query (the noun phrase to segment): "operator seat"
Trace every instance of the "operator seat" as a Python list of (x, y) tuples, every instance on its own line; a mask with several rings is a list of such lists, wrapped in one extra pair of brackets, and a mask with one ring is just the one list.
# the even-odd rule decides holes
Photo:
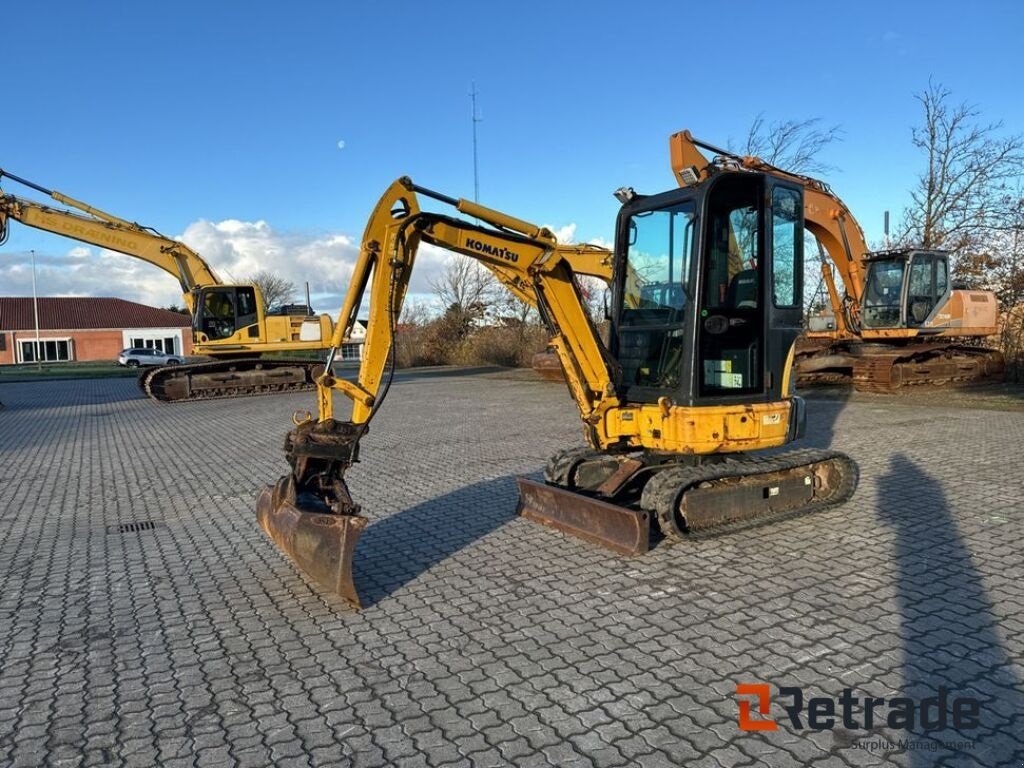
[(746, 269), (736, 273), (730, 282), (726, 294), (725, 306), (733, 308), (742, 309), (756, 309), (758, 305), (758, 273), (756, 269)]

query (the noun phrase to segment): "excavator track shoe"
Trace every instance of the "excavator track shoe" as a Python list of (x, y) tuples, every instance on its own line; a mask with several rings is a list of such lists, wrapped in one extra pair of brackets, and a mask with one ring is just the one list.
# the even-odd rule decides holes
[(518, 481), (520, 494), (518, 511), (523, 517), (585, 540), (590, 543), (605, 547), (619, 554), (630, 556), (644, 554), (649, 548), (650, 516), (646, 511), (627, 508), (561, 488), (520, 477)]
[(337, 594), (358, 609), (362, 606), (352, 575), (352, 565), (357, 542), (368, 522), (367, 518), (357, 515), (342, 515), (304, 511), (277, 488), (263, 487), (257, 499), (257, 518), (261, 527), (270, 538), (292, 561), (314, 581)]
[(217, 360), (181, 365), (155, 367), (140, 374), (138, 381), (139, 388), (151, 399), (166, 403), (184, 402), (313, 390), (316, 386), (316, 380), (324, 371), (324, 364), (320, 361), (249, 358), (231, 360)]
[(913, 387), (926, 387), (934, 389), (970, 386), (1001, 381), (1005, 371), (1005, 358), (998, 350), (981, 347), (934, 345), (930, 346), (909, 346), (903, 349), (867, 356), (857, 361), (853, 369), (853, 380), (857, 391), (889, 394)]
[(803, 449), (766, 457), (746, 457), (715, 464), (667, 469), (655, 475), (644, 488), (641, 505), (652, 510), (663, 534), (671, 541), (702, 534), (720, 533), (739, 528), (823, 510), (845, 503), (855, 492), (859, 476), (857, 465), (845, 454), (829, 450)]

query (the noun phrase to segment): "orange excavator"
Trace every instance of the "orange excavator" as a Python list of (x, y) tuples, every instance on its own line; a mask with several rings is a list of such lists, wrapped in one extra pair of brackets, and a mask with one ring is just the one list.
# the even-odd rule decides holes
[[(985, 382), (1001, 376), (1005, 367), (1001, 352), (979, 343), (997, 333), (998, 305), (993, 292), (966, 289), (956, 284), (950, 274), (949, 254), (943, 251), (913, 248), (871, 252), (858, 223), (843, 201), (823, 181), (782, 170), (756, 157), (738, 155), (695, 139), (687, 130), (670, 137), (671, 163), (679, 185), (686, 186), (706, 177), (709, 168), (738, 168), (768, 172), (802, 185), (804, 192), (804, 223), (822, 248), (822, 276), (832, 311), (811, 317), (804, 337), (798, 345), (795, 359), (798, 384), (851, 380), (858, 391), (893, 392), (910, 385), (950, 386)], [(842, 279), (842, 295), (830, 267), (834, 265)], [(701, 150), (714, 153), (710, 163)]]

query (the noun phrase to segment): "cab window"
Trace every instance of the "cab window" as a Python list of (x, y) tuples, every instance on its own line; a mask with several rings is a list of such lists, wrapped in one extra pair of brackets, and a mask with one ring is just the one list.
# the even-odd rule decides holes
[(775, 306), (788, 308), (801, 306), (801, 285), (802, 273), (796, 261), (803, 230), (802, 219), (802, 202), (800, 194), (795, 190), (783, 187), (775, 187), (772, 193), (772, 278), (773, 300)]
[(237, 308), (237, 328), (243, 328), (257, 322), (257, 307), (255, 291), (252, 287), (239, 287), (236, 292)]

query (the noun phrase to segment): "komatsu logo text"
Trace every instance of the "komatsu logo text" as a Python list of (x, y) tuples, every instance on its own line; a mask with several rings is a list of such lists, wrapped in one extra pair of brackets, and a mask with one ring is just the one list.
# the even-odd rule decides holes
[(494, 246), (476, 239), (471, 238), (467, 238), (466, 242), (466, 246), (474, 251), (510, 262), (518, 262), (519, 258), (518, 254), (505, 248)]

